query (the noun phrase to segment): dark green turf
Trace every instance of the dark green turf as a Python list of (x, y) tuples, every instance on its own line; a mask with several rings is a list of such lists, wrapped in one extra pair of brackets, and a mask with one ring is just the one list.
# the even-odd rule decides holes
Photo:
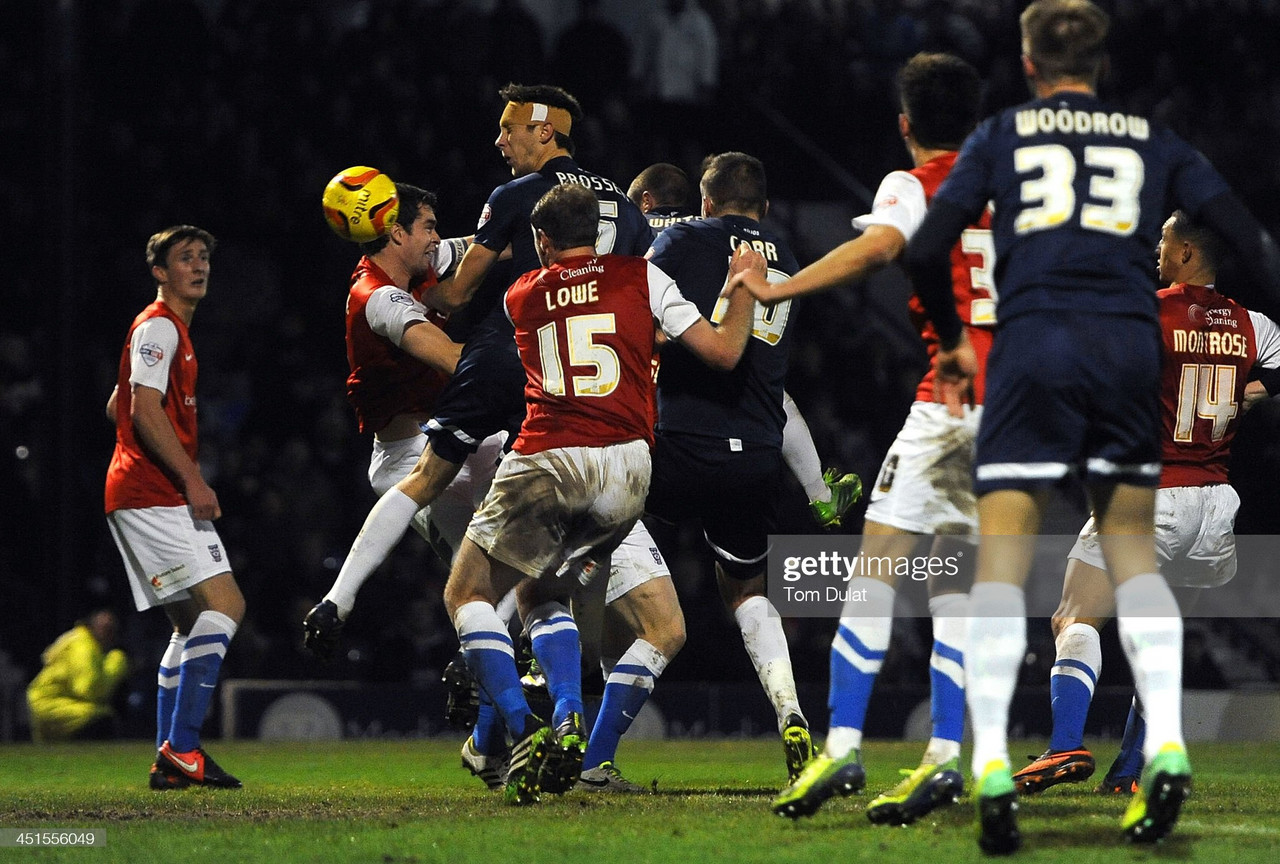
[[(643, 797), (548, 796), (540, 806), (514, 809), (457, 766), (459, 741), (353, 741), (315, 744), (211, 741), (208, 747), (223, 767), (245, 780), (244, 790), (191, 790), (157, 793), (146, 788), (146, 772), (153, 755), (144, 742), (46, 747), (11, 745), (0, 747), (0, 827), (103, 827), (108, 835), (105, 849), (0, 849), (0, 859), (25, 861), (167, 862), (482, 862), (486, 864), (560, 862), (756, 862), (948, 864), (981, 859), (974, 842), (972, 805), (966, 799), (907, 828), (873, 827), (862, 812), (870, 796), (897, 783), (897, 768), (915, 765), (920, 744), (871, 743), (866, 750), (869, 794), (831, 802), (814, 817), (794, 823), (771, 814), (768, 805), (785, 776), (780, 742), (760, 740), (624, 742), (620, 763), (631, 780), (656, 786), (657, 794)], [(1130, 846), (1121, 839), (1118, 824), (1125, 800), (1092, 795), (1092, 785), (1062, 786), (1023, 800), (1020, 823), (1026, 844), (1014, 861), (1080, 863), (1161, 860), (1248, 864), (1280, 860), (1280, 775), (1275, 768), (1280, 746), (1269, 744), (1192, 745), (1195, 789), (1172, 836), (1154, 849)], [(1096, 748), (1100, 766), (1108, 764), (1116, 745), (1105, 741)], [(1040, 752), (1039, 741), (1014, 744), (1015, 754)]]

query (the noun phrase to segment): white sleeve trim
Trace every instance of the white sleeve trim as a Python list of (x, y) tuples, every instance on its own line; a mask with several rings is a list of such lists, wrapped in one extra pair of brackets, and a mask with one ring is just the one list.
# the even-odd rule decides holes
[(852, 221), (853, 227), (862, 232), (872, 225), (885, 225), (896, 228), (908, 242), (920, 226), (926, 214), (927, 204), (923, 186), (918, 178), (905, 171), (895, 171), (885, 176), (876, 192), (871, 213), (856, 217)]
[(171, 363), (178, 350), (179, 338), (175, 324), (167, 317), (158, 316), (147, 319), (135, 328), (131, 339), (129, 384), (146, 386), (166, 393)]
[(648, 292), (652, 314), (657, 319), (660, 329), (670, 338), (677, 339), (702, 316), (695, 305), (684, 297), (673, 279), (650, 261), (647, 266)]
[(387, 339), (398, 347), (401, 345), (405, 329), (410, 323), (427, 321), (426, 309), (408, 293), (393, 286), (383, 286), (372, 292), (365, 306), (366, 320), (374, 333)]
[(1280, 367), (1280, 325), (1262, 313), (1249, 310), (1249, 314), (1254, 328), (1257, 344), (1257, 364), (1265, 368), (1275, 368)]

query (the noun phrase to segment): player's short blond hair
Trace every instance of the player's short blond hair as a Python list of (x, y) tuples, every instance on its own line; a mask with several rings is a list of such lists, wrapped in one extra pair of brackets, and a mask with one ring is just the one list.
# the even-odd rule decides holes
[(1110, 24), (1109, 16), (1091, 0), (1036, 0), (1025, 9), (1020, 18), (1024, 52), (1032, 61), (1041, 80), (1051, 82), (1063, 79), (1083, 80), (1095, 85), (1101, 73), (1106, 54), (1105, 48)]

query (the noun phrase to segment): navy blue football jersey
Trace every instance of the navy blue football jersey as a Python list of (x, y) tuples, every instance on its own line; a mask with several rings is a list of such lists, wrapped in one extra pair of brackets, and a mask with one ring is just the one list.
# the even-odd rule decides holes
[[(529, 219), (536, 202), (552, 187), (561, 183), (576, 183), (593, 189), (600, 201), (600, 219), (596, 251), (640, 256), (649, 248), (653, 234), (644, 215), (613, 182), (581, 169), (570, 157), (558, 157), (545, 164), (540, 171), (517, 178), (494, 189), (484, 207), (474, 240), (494, 252), (512, 246), (510, 267), (501, 269), (509, 278), (495, 291), (491, 278), (473, 298), (467, 313), (480, 322), (468, 333), (455, 374), (437, 401), (429, 435), (437, 452), (448, 460), (460, 463), (483, 437), (506, 428), (513, 442), (525, 410), (523, 389), (526, 377), (516, 348), (514, 328), (501, 301), (509, 284), (528, 271), (540, 268)], [(500, 264), (491, 273), (499, 272)]]
[[(582, 169), (571, 157), (564, 156), (551, 159), (538, 171), (513, 180), (494, 189), (484, 207), (474, 240), (492, 251), (500, 251), (510, 244), (512, 248), (511, 282), (527, 272), (540, 268), (529, 219), (535, 204), (548, 190), (561, 183), (574, 183), (593, 189), (599, 199), (601, 215), (595, 250), (601, 254), (644, 255), (653, 239), (653, 232), (644, 215), (614, 182)], [(481, 328), (515, 336), (500, 301), (506, 289), (486, 298), (492, 305)]]
[(1173, 209), (1181, 208), (1194, 216), (1207, 201), (1228, 190), (1225, 182), (1204, 157), (1174, 133), (1139, 116), (1114, 110), (1087, 93), (1063, 92), (1007, 110), (983, 122), (965, 142), (954, 167), (934, 197), (977, 217), (990, 201), (994, 210), (992, 224), (997, 262), (995, 281), (999, 287), (997, 317), (1002, 322), (1025, 312), (1067, 310), (1155, 316), (1157, 311), (1154, 251), (1162, 225)]
[[(730, 372), (715, 371), (677, 343), (668, 343), (663, 349), (658, 381), (658, 431), (679, 432), (781, 447), (785, 415), (782, 402), (791, 338), (791, 300), (767, 307), (757, 302), (752, 334), (738, 366)], [(731, 256), (738, 245), (745, 242), (765, 256), (772, 280), (782, 280), (799, 270), (795, 257), (782, 239), (747, 217), (729, 216), (677, 222), (665, 228), (654, 242), (649, 257), (655, 265), (674, 278), (682, 293), (714, 324), (724, 315), (718, 298), (727, 281)]]
[(655, 233), (660, 232), (671, 225), (676, 223), (700, 218), (681, 207), (673, 206), (659, 206), (653, 208), (645, 214), (648, 222)]
[(643, 255), (652, 241), (653, 233), (644, 215), (626, 196), (624, 191), (611, 181), (583, 169), (569, 156), (553, 158), (538, 171), (513, 180), (494, 189), (485, 205), (474, 240), (492, 251), (501, 251), (510, 243), (512, 247), (513, 279), (529, 271), (540, 268), (529, 220), (534, 205), (550, 188), (562, 183), (572, 183), (592, 188), (600, 201), (600, 227), (595, 250), (600, 254)]

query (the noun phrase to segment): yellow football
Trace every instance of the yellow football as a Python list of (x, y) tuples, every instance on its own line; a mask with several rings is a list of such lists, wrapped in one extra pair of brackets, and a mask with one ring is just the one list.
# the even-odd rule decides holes
[(365, 166), (355, 166), (339, 172), (325, 187), (322, 199), (323, 210), (326, 221), (339, 237), (359, 243), (368, 242), (382, 236), (395, 221), (399, 206), (397, 190), (391, 178), (377, 169)]

